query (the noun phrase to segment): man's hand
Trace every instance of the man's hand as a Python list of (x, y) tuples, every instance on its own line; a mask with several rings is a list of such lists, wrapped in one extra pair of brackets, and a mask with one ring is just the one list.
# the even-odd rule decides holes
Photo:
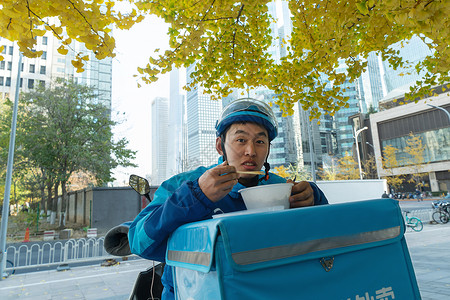
[(233, 187), (238, 181), (238, 175), (234, 166), (227, 165), (227, 161), (207, 171), (200, 177), (198, 181), (200, 187), (203, 192), (211, 201), (216, 202), (224, 197), (231, 191)]
[(297, 182), (297, 183), (291, 180), (287, 180), (288, 184), (289, 182), (294, 183), (289, 201), (290, 203), (290, 208), (296, 208), (300, 207), (313, 206), (314, 204), (314, 192), (310, 184), (306, 181)]

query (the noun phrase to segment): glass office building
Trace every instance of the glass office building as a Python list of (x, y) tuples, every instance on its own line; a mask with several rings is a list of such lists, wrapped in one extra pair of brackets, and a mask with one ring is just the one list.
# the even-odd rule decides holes
[(168, 132), (169, 110), (169, 102), (167, 98), (161, 97), (155, 97), (151, 103), (152, 127), (152, 184), (158, 185), (167, 179), (168, 145)]
[(417, 73), (414, 66), (421, 61), (427, 56), (432, 54), (431, 51), (425, 43), (419, 37), (415, 36), (408, 41), (404, 41), (396, 43), (391, 46), (392, 49), (399, 51), (399, 56), (410, 62), (410, 65), (405, 65), (404, 67), (394, 70), (387, 61), (383, 61), (384, 71), (384, 75), (388, 93), (395, 89), (405, 85), (407, 85), (422, 78), (425, 72)]
[[(378, 129), (381, 146), (384, 149), (388, 144), (400, 150), (396, 152), (397, 160), (400, 166), (407, 166), (410, 155), (404, 150), (407, 146), (407, 140), (410, 139), (410, 133), (416, 136), (420, 137), (425, 148), (423, 156), (423, 163), (450, 161), (450, 131), (449, 122), (442, 111), (435, 109), (422, 112), (423, 113), (387, 121), (379, 124)], [(450, 104), (442, 107), (450, 111)]]
[[(419, 173), (426, 173), (425, 183), (429, 184), (431, 191), (436, 192), (444, 192), (450, 190), (450, 117), (445, 111), (450, 112), (450, 96), (448, 96), (448, 89), (439, 86), (436, 90), (441, 91), (439, 95), (412, 103), (404, 105), (399, 105), (392, 99), (387, 99), (379, 103), (382, 111), (370, 115), (370, 123), (378, 170), (380, 176), (403, 175), (407, 177)], [(407, 141), (411, 138), (410, 134), (420, 139), (424, 148), (423, 154), (417, 160), (407, 152)], [(382, 161), (384, 150), (387, 145), (397, 148), (395, 155), (398, 166), (390, 169), (383, 166)], [(431, 107), (430, 104), (439, 108)]]
[[(217, 152), (215, 145), (216, 136), (215, 131), (215, 124), (222, 107), (222, 101), (211, 101), (209, 95), (203, 93), (202, 88), (198, 86), (187, 92), (187, 129), (187, 157), (188, 161), (186, 167), (188, 169), (192, 169), (202, 165), (206, 166), (217, 163), (219, 155)], [(197, 65), (194, 63), (186, 69), (186, 82), (189, 84), (192, 80), (191, 75)]]

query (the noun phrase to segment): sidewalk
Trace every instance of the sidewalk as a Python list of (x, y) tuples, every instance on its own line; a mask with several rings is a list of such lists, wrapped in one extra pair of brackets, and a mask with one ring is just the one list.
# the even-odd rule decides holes
[(420, 232), (414, 232), (410, 229), (407, 230), (406, 239), (412, 260), (421, 294), (423, 300), (446, 300), (450, 299), (450, 222), (444, 225), (440, 224), (430, 225), (432, 224), (424, 224), (424, 229)]
[[(117, 300), (124, 300), (128, 299), (138, 273), (146, 269), (151, 265), (151, 261), (142, 260), (124, 261), (119, 260), (119, 265), (104, 267), (99, 266), (77, 267), (66, 271), (58, 272), (54, 270), (17, 275), (12, 276), (0, 282), (0, 299), (5, 300), (19, 299), (24, 300), (56, 299)], [(450, 223), (443, 225), (435, 225), (425, 224), (422, 232), (414, 232), (408, 227), (406, 237), (412, 259), (419, 287), (423, 300), (445, 300), (450, 299)]]
[(17, 275), (13, 275), (6, 279), (0, 282), (0, 299), (4, 300), (21, 299), (21, 300), (60, 299), (124, 300), (128, 299), (133, 287), (135, 281), (139, 272), (145, 270), (150, 266), (152, 262), (147, 260), (141, 259), (129, 261), (121, 261), (121, 258), (116, 260), (121, 263), (113, 266), (103, 267), (99, 265), (80, 267), (76, 267), (69, 270), (59, 272), (55, 270), (29, 273)]

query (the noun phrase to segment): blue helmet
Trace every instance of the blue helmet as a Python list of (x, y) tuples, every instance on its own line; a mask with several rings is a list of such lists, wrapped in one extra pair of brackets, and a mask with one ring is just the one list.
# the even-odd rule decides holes
[(250, 122), (259, 124), (263, 126), (267, 129), (269, 137), (269, 141), (272, 141), (278, 135), (278, 124), (275, 116), (271, 108), (265, 103), (256, 99), (246, 98), (242, 98), (229, 103), (223, 110), (216, 123), (216, 135), (219, 136), (224, 133), (227, 128), (234, 123), (239, 122)]

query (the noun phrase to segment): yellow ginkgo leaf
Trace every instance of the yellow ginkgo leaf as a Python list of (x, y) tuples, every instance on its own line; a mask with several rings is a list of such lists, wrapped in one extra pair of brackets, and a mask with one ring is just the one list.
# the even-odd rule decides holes
[(59, 53), (63, 55), (66, 55), (68, 53), (68, 49), (67, 49), (62, 45), (57, 49), (58, 53)]

